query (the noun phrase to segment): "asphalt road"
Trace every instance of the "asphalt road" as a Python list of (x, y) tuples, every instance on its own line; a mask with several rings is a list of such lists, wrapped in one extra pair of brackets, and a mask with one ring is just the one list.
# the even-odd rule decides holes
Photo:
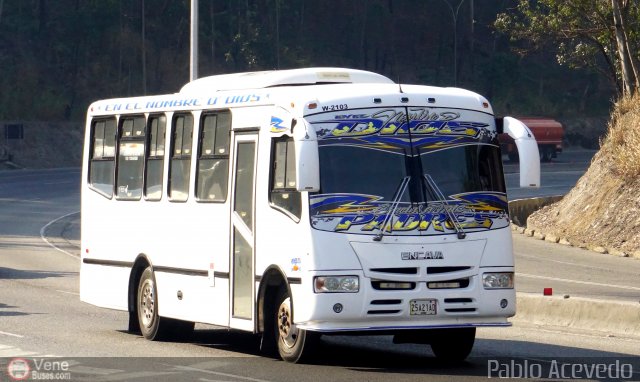
[[(596, 363), (610, 365), (610, 373), (625, 372), (624, 364), (632, 364), (632, 380), (640, 380), (640, 338), (618, 338), (607, 333), (569, 331), (565, 328), (532, 326), (518, 320), (512, 328), (481, 329), (470, 359), (462, 365), (449, 366), (436, 363), (427, 345), (392, 345), (390, 337), (325, 337), (317, 358), (309, 365), (293, 365), (258, 355), (258, 340), (253, 336), (198, 324), (193, 340), (183, 343), (155, 343), (125, 332), (127, 317), (126, 313), (100, 309), (80, 302), (78, 298), (78, 258), (53, 248), (40, 237), (43, 232), (72, 223), (79, 208), (79, 169), (41, 171), (0, 171), (0, 381), (7, 380), (4, 364), (14, 357), (58, 356), (58, 362), (67, 362), (72, 380), (154, 380), (247, 381), (339, 381), (368, 380), (372, 381), (475, 380), (498, 375), (516, 376), (517, 365), (526, 365), (535, 373), (538, 369), (530, 365), (541, 365), (543, 376), (559, 364)], [(633, 276), (639, 261), (603, 255), (594, 258), (587, 252), (516, 236), (514, 243), (518, 268), (518, 291), (537, 292), (541, 286), (553, 282), (557, 293), (596, 295), (601, 288), (589, 291), (595, 281), (604, 284), (623, 284), (606, 290), (609, 297), (632, 299), (640, 294)], [(616, 276), (626, 269), (630, 275), (623, 278)], [(581, 252), (565, 254), (564, 250)], [(68, 234), (73, 242), (74, 232)]]
[(541, 187), (536, 189), (523, 189), (519, 188), (519, 164), (510, 162), (504, 157), (504, 167), (507, 190), (509, 200), (536, 197), (563, 195), (570, 191), (589, 166), (592, 158), (596, 152), (595, 150), (578, 149), (568, 148), (563, 152), (549, 162), (541, 163)]

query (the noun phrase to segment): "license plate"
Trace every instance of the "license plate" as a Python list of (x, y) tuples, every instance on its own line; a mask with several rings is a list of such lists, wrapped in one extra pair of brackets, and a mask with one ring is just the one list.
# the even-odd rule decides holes
[(436, 299), (421, 299), (419, 300), (410, 300), (410, 315), (437, 315), (437, 306)]

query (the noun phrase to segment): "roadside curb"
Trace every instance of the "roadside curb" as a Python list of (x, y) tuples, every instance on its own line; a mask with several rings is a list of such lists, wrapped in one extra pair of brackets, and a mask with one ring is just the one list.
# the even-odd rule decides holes
[(516, 199), (508, 202), (510, 218), (514, 224), (520, 227), (526, 227), (527, 218), (535, 211), (545, 206), (553, 203), (563, 198), (563, 195), (556, 195), (556, 196)]
[[(640, 302), (600, 300), (580, 297), (558, 296), (544, 296), (532, 293), (517, 292), (517, 313), (513, 320), (515, 322), (524, 322), (536, 325), (544, 325), (610, 333), (620, 336), (640, 337)], [(557, 236), (538, 230), (525, 227), (527, 218), (535, 211), (545, 206), (559, 201), (564, 196), (554, 196), (515, 200), (509, 203), (509, 211), (512, 221), (512, 231), (535, 239), (567, 246), (574, 246), (603, 254), (640, 259), (640, 251), (631, 254), (623, 252), (618, 249), (592, 245), (578, 246), (567, 238)]]
[(517, 314), (512, 320), (516, 322), (524, 322), (536, 325), (552, 326), (610, 333), (619, 336), (640, 338), (640, 302), (610, 301), (578, 297), (548, 296), (542, 296), (530, 293), (519, 293), (517, 295)]
[(607, 247), (591, 244), (577, 244), (565, 237), (560, 237), (537, 229), (527, 228), (526, 223), (528, 217), (537, 210), (543, 207), (561, 200), (563, 196), (551, 196), (549, 197), (541, 197), (525, 199), (518, 199), (509, 202), (509, 214), (512, 222), (511, 227), (512, 231), (536, 239), (568, 246), (573, 246), (603, 254), (608, 254), (619, 257), (628, 257), (640, 260), (640, 251), (628, 253), (614, 247)]

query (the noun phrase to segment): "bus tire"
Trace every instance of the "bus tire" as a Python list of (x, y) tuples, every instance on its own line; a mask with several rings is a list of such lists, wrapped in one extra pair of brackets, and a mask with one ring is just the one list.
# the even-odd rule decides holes
[(158, 298), (155, 278), (151, 267), (147, 267), (143, 272), (140, 278), (136, 299), (138, 318), (141, 333), (145, 339), (152, 340), (158, 340), (165, 339), (172, 332), (171, 324), (172, 322), (168, 319), (161, 318), (158, 314)]
[(296, 328), (293, 322), (292, 307), (291, 299), (286, 289), (281, 289), (277, 295), (274, 322), (275, 326), (274, 330), (276, 343), (279, 355), (285, 361), (294, 363), (301, 362), (309, 358), (316, 344), (319, 334)]
[(475, 327), (471, 328), (447, 329), (441, 331), (438, 335), (433, 338), (431, 342), (431, 348), (436, 357), (441, 360), (451, 362), (460, 362), (467, 358), (473, 347), (475, 339), (476, 329)]
[(541, 162), (545, 162), (546, 163), (551, 162), (552, 159), (554, 154), (554, 148), (551, 146), (543, 146), (539, 148), (540, 158)]

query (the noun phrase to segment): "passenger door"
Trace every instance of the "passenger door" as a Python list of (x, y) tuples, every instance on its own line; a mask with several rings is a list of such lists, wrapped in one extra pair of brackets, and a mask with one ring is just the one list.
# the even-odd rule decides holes
[(230, 290), (230, 327), (240, 329), (252, 331), (254, 327), (254, 319), (255, 257), (255, 174), (257, 151), (257, 134), (236, 134), (234, 140), (232, 198), (231, 203), (231, 219)]

